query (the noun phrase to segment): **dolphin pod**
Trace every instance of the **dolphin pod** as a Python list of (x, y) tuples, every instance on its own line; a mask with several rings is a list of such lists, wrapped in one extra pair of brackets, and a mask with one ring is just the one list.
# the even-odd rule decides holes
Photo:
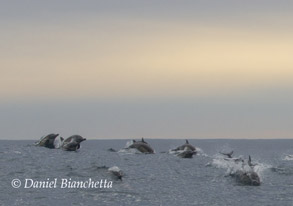
[(56, 138), (60, 135), (58, 134), (52, 134), (54, 133), (47, 135), (40, 138), (40, 140), (35, 143), (36, 146), (40, 146), (45, 147), (52, 149), (56, 149), (60, 148), (66, 151), (75, 151), (79, 149), (80, 148), (80, 144), (81, 142), (86, 140), (86, 139), (79, 135), (73, 135), (64, 140), (64, 138), (62, 137), (60, 137), (60, 141), (58, 145), (56, 142), (57, 139)]
[[(237, 164), (242, 164), (241, 170), (239, 167), (236, 171), (230, 173), (229, 175), (235, 179), (239, 183), (245, 185), (258, 186), (262, 183), (258, 174), (253, 168), (257, 165), (252, 163), (252, 160), (250, 154), (247, 161), (241, 158), (232, 158), (233, 152), (233, 151), (227, 153), (219, 152), (223, 155), (227, 157), (223, 159)], [(81, 143), (87, 139), (79, 135), (73, 135), (65, 139), (65, 140), (57, 134), (52, 133), (45, 136), (41, 137), (39, 141), (35, 142), (36, 146), (46, 147), (52, 149), (56, 148), (60, 148), (66, 151), (75, 151), (79, 149)], [(191, 158), (197, 153), (196, 148), (192, 145), (186, 140), (185, 144), (181, 145), (176, 148), (171, 150), (179, 157), (184, 158)], [(132, 148), (136, 149), (142, 153), (149, 154), (155, 154), (154, 149), (143, 138), (139, 141), (133, 140), (132, 143), (126, 149)], [(115, 166), (114, 167), (108, 168), (108, 172), (118, 179), (122, 180), (122, 178), (124, 175), (121, 169)], [(115, 152), (117, 151), (111, 148), (107, 151)], [(58, 139), (59, 143), (57, 145), (56, 142)]]

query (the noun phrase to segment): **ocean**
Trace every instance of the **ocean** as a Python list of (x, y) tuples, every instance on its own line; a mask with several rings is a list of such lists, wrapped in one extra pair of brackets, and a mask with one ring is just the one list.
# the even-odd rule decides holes
[[(0, 140), (0, 205), (6, 206), (79, 205), (164, 205), (168, 206), (191, 205), (221, 206), (226, 205), (241, 206), (252, 205), (279, 206), (283, 205), (293, 206), (293, 140), (244, 140), (210, 139), (202, 140), (192, 139), (188, 141), (198, 149), (199, 153), (188, 160), (167, 152), (171, 149), (184, 144), (185, 140), (175, 139), (145, 139), (155, 150), (155, 154), (142, 154), (122, 151), (118, 152), (111, 152), (107, 149), (112, 148), (118, 151), (126, 146), (127, 140), (88, 140), (81, 143), (81, 148), (76, 152), (70, 152), (59, 149), (51, 149), (34, 146), (32, 140), (20, 141)], [(231, 166), (219, 152), (228, 152), (234, 151), (233, 155), (247, 160), (250, 154), (253, 163), (257, 165), (256, 170), (261, 180), (261, 186), (243, 185), (230, 176)], [(122, 180), (118, 179), (109, 172), (108, 167), (118, 166), (123, 172)]]

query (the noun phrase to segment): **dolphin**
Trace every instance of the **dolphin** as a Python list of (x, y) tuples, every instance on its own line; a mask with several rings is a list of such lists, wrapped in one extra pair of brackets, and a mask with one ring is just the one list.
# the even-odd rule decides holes
[(111, 148), (109, 148), (108, 151), (113, 152), (117, 152), (115, 149)]
[(74, 141), (67, 143), (62, 146), (62, 149), (66, 151), (75, 151), (79, 149), (80, 148), (80, 144), (78, 142)]
[(83, 136), (77, 135), (73, 135), (64, 140), (62, 146), (60, 147), (64, 150), (69, 151), (75, 151), (79, 149), (80, 148), (80, 144), (81, 142), (86, 140), (86, 138), (81, 137)]
[(176, 155), (183, 158), (192, 158), (194, 154), (198, 153), (196, 152), (198, 151), (193, 151), (188, 148), (189, 147), (184, 147), (186, 148), (181, 152), (180, 152)]
[(238, 170), (231, 176), (233, 176), (237, 179), (235, 180), (240, 183), (245, 185), (258, 186), (261, 184), (260, 178), (258, 174), (254, 171), (252, 170), (248, 171)]
[(122, 180), (123, 175), (124, 176), (123, 172), (119, 167), (115, 166), (112, 167), (107, 170), (114, 176), (121, 180)]
[(54, 142), (56, 138), (59, 134), (52, 134), (54, 133), (41, 137), (39, 141), (34, 144), (37, 146), (41, 146), (46, 147), (52, 149), (56, 148), (55, 147)]
[(244, 167), (244, 161), (241, 163), (243, 163), (241, 171), (240, 169), (238, 170), (233, 174), (230, 175), (234, 177), (235, 177), (237, 182), (238, 182), (245, 185), (258, 186), (261, 184), (260, 178), (258, 174), (253, 170), (253, 168), (255, 165), (251, 163), (251, 158), (249, 154), (249, 159), (247, 162), (248, 167), (249, 165), (249, 170), (245, 170)]
[(186, 139), (186, 143), (181, 146), (177, 147), (177, 148), (172, 150), (172, 151), (185, 150), (186, 147), (188, 150), (195, 151), (196, 149), (193, 145), (189, 144), (189, 141), (187, 140)]
[(134, 139), (133, 143), (127, 148), (134, 148), (143, 153), (150, 154), (154, 154), (154, 151), (152, 147), (142, 139), (144, 141), (135, 141)]
[(221, 154), (226, 156), (228, 157), (223, 159), (229, 161), (234, 161), (236, 163), (240, 162), (244, 162), (245, 161), (241, 158), (243, 157), (233, 158), (232, 155), (234, 151), (232, 151), (229, 153), (218, 152)]
[(224, 153), (220, 152), (220, 154), (227, 156), (228, 158), (232, 158), (232, 155), (234, 151), (229, 152), (231, 153)]

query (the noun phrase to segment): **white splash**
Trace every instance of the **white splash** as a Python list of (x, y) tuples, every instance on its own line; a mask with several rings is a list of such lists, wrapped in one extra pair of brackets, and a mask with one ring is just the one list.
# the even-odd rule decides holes
[(134, 143), (133, 140), (129, 140), (131, 141), (127, 141), (125, 147), (126, 148), (128, 148), (130, 146)]
[(118, 167), (116, 166), (115, 166), (111, 167), (107, 170), (109, 171), (118, 172), (122, 170)]
[(287, 155), (281, 160), (292, 161), (293, 159), (293, 155)]
[(123, 154), (143, 154), (141, 152), (134, 148), (122, 148), (124, 149), (120, 149), (118, 152), (118, 153)]
[(240, 156), (236, 158), (226, 158), (221, 155), (218, 154), (214, 156), (211, 163), (206, 166), (210, 166), (210, 165), (215, 167), (218, 168), (226, 169), (226, 173), (227, 175), (236, 174), (234, 173), (240, 170), (243, 171), (247, 171), (247, 172), (252, 170), (257, 173), (260, 177), (262, 180), (263, 173), (265, 170), (271, 168), (272, 166), (267, 164), (261, 163), (257, 161), (253, 161), (253, 166), (249, 166), (248, 161), (249, 160), (243, 160), (245, 159), (241, 156)]
[(63, 143), (63, 142), (60, 137), (56, 137), (58, 138), (55, 138), (54, 143), (54, 147), (57, 149), (61, 147)]

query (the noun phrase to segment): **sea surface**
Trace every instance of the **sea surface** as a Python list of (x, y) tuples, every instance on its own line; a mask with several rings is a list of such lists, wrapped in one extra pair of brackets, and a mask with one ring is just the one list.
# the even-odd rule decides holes
[[(0, 140), (0, 205), (9, 206), (76, 205), (164, 205), (168, 206), (189, 205), (205, 205), (209, 206), (224, 205), (242, 206), (253, 205), (279, 206), (284, 205), (293, 206), (293, 140), (189, 140), (190, 144), (194, 145), (200, 152), (191, 159), (184, 159), (168, 152), (171, 149), (184, 144), (186, 140), (161, 140), (145, 139), (155, 150), (156, 154), (140, 154), (136, 152), (111, 152), (107, 149), (112, 148), (118, 151), (126, 146), (127, 140), (89, 140), (82, 142), (80, 150), (76, 152), (70, 152), (59, 149), (49, 149), (42, 147), (33, 146), (34, 141), (18, 141)], [(260, 186), (252, 186), (242, 185), (229, 175), (231, 167), (219, 152), (229, 152), (234, 151), (234, 157), (241, 157), (247, 161), (249, 154), (262, 181)], [(62, 179), (74, 181), (105, 181), (112, 182), (112, 188), (61, 188), (60, 184)], [(29, 181), (56, 181), (56, 188), (24, 188), (27, 179), (27, 187), (31, 186)], [(107, 169), (113, 166), (117, 166), (122, 170), (124, 175), (121, 181), (111, 174)], [(11, 187), (14, 179), (20, 180), (21, 185), (14, 184), (20, 188)]]

